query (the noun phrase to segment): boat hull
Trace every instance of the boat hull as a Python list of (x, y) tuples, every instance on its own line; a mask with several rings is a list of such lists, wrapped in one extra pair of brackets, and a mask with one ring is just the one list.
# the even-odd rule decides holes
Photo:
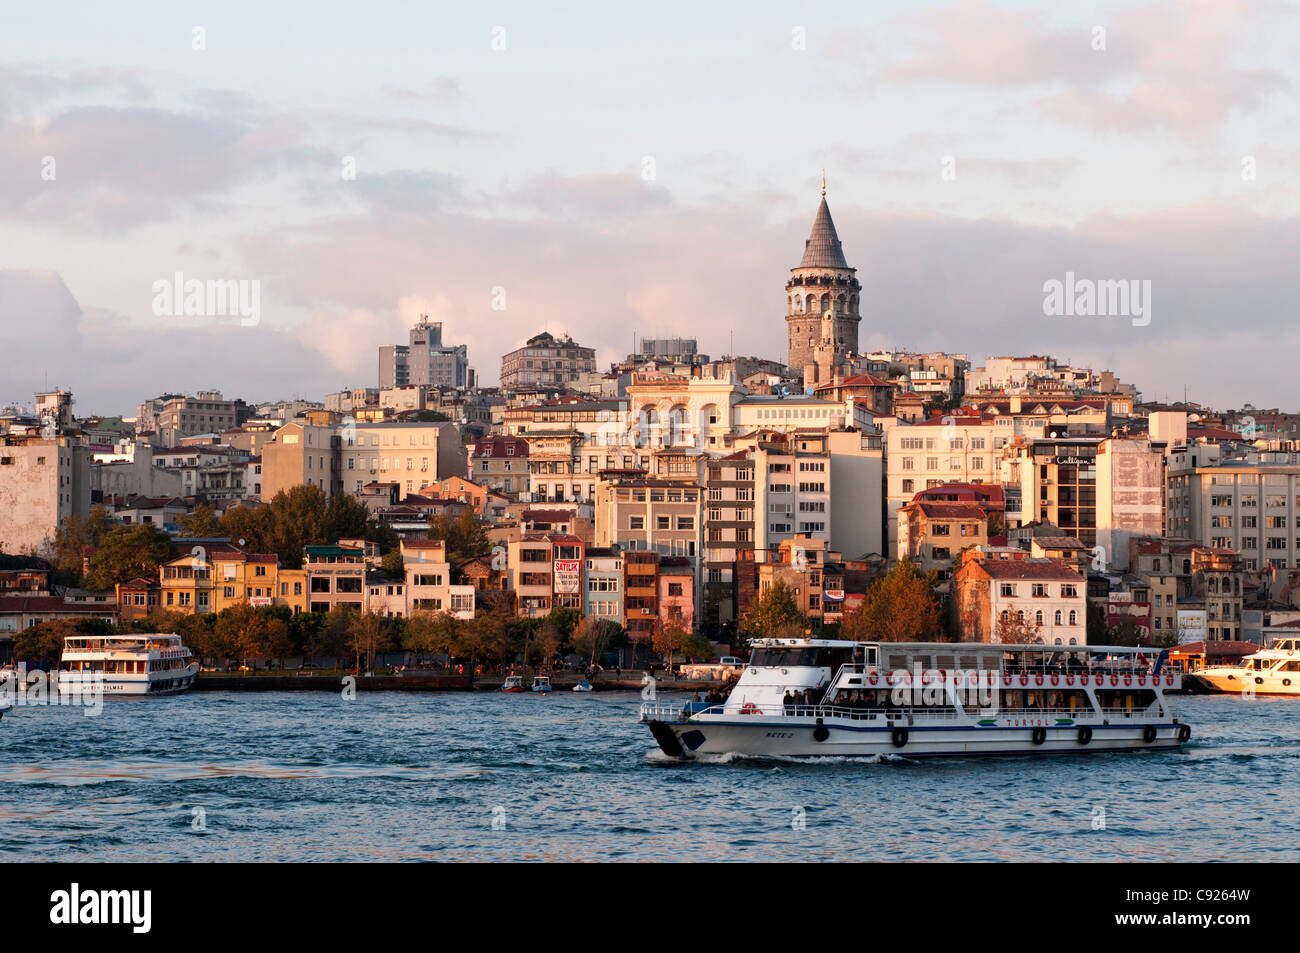
[[(99, 681), (104, 696), (149, 696), (181, 693), (192, 688), (198, 677), (199, 667), (197, 661), (184, 669), (175, 671), (146, 674), (125, 674), (103, 675)], [(58, 680), (59, 693), (64, 695), (83, 694), (88, 690), (95, 691), (93, 679), (82, 679), (80, 672), (60, 672)]]
[[(696, 721), (678, 722), (650, 721), (646, 723), (663, 751), (673, 758), (691, 759), (728, 754), (762, 757), (818, 758), (901, 756), (908, 758), (1070, 754), (1175, 749), (1182, 747), (1185, 724), (1170, 722), (1126, 723), (1122, 725), (1089, 725), (1092, 734), (1086, 745), (1079, 740), (1081, 724), (1042, 727), (1042, 742), (1035, 745), (1035, 727), (966, 726), (925, 726), (890, 724), (868, 726), (824, 725), (825, 738), (819, 741), (816, 724), (757, 719), (751, 722)], [(1153, 741), (1146, 740), (1148, 726), (1156, 731)], [(905, 730), (905, 736), (895, 736), (895, 729)]]
[(1244, 672), (1240, 670), (1206, 669), (1194, 674), (1194, 677), (1211, 691), (1221, 693), (1295, 696), (1300, 695), (1300, 677), (1290, 677), (1297, 673)]

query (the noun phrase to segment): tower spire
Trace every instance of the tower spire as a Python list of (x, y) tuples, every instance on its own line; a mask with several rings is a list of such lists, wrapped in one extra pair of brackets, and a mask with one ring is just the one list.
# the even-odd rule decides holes
[(823, 168), (822, 172), (821, 185), (821, 196), (824, 198), (826, 194), (826, 180), (825, 171)]

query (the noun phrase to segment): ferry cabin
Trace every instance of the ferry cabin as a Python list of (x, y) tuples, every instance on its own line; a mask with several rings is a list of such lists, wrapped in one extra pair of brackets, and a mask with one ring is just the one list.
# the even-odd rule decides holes
[(101, 680), (105, 694), (156, 694), (179, 691), (191, 686), (197, 679), (199, 664), (177, 634), (148, 634), (142, 635), (80, 636), (67, 638), (59, 668), (59, 686), (62, 691), (77, 691), (82, 684)]

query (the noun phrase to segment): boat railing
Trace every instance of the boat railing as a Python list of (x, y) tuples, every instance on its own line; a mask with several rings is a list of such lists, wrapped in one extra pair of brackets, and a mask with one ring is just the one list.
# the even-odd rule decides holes
[(796, 718), (814, 722), (818, 719), (834, 718), (852, 721), (883, 720), (893, 723), (940, 722), (966, 722), (994, 718), (1026, 719), (1047, 717), (1072, 719), (1101, 717), (1107, 719), (1148, 718), (1156, 705), (1140, 708), (1109, 707), (1096, 711), (1089, 708), (1043, 707), (1006, 709), (995, 706), (987, 708), (972, 706), (963, 710), (951, 707), (897, 706), (891, 708), (838, 706), (833, 705), (793, 706), (745, 704), (669, 705), (656, 700), (641, 705), (641, 719), (671, 722), (698, 715), (722, 716), (741, 718), (758, 716)]

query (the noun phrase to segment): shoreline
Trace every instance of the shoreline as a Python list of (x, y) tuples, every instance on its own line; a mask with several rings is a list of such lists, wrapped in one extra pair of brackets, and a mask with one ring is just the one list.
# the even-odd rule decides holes
[[(430, 692), (453, 691), (478, 692), (499, 692), (505, 677), (500, 675), (487, 675), (471, 677), (467, 675), (374, 675), (354, 677), (356, 691)], [(247, 692), (264, 691), (342, 691), (344, 675), (204, 675), (200, 674), (191, 691), (218, 691)], [(724, 683), (720, 681), (655, 680), (656, 691), (679, 693), (704, 692), (723, 689)], [(594, 692), (617, 691), (640, 691), (643, 687), (641, 679), (598, 679), (591, 682)], [(570, 692), (580, 679), (576, 674), (550, 675), (554, 692)]]

